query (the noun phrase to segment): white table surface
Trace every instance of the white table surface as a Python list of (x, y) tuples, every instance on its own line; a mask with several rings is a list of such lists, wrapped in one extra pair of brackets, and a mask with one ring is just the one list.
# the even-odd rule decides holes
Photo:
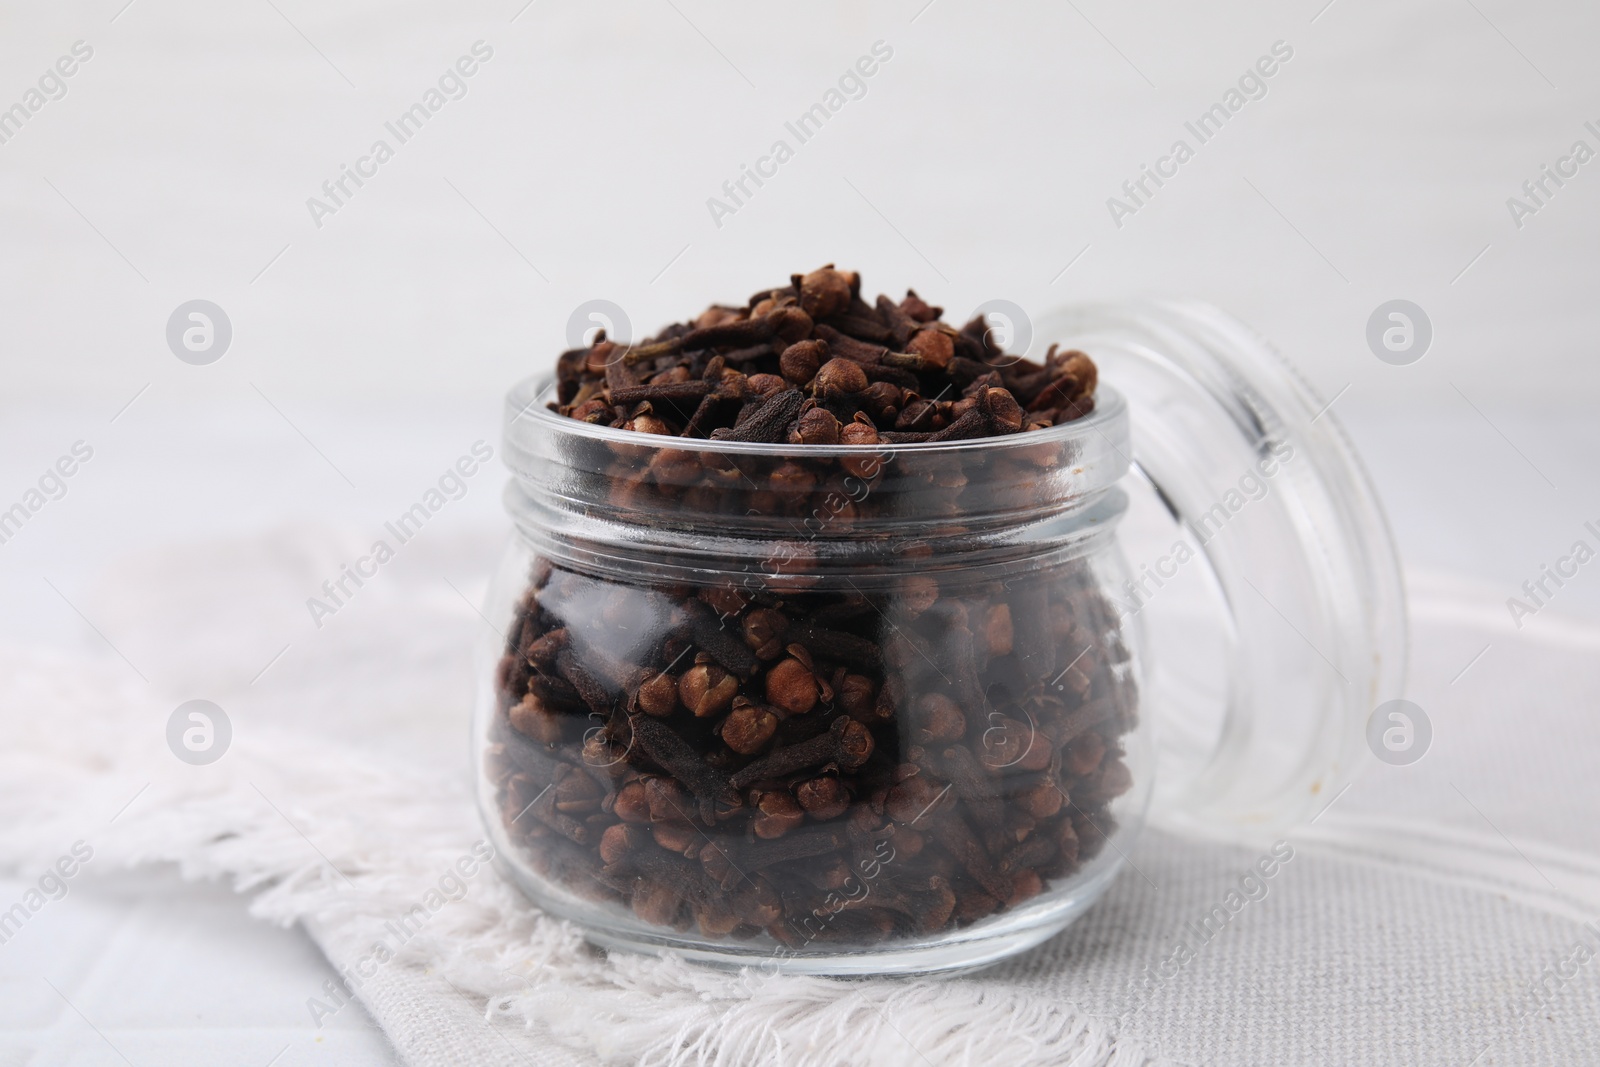
[[(183, 884), (169, 870), (100, 880), (74, 879), (68, 897), (51, 903), (0, 949), (0, 1062), (10, 1067), (41, 1065), (238, 1065), (246, 1067), (292, 1067), (315, 1064), (344, 1067), (397, 1063), (386, 1038), (357, 1003), (313, 1028), (306, 1002), (333, 973), (317, 949), (301, 931), (281, 929), (247, 917), (241, 898), (223, 886)], [(0, 900), (15, 901), (26, 889), (24, 882), (0, 880)]]

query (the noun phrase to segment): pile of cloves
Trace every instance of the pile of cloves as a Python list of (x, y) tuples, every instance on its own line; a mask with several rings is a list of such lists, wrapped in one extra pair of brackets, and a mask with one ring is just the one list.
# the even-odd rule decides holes
[(1049, 350), (1043, 365), (1002, 351), (985, 319), (976, 317), (959, 330), (941, 320), (942, 312), (910, 291), (899, 303), (881, 294), (871, 306), (860, 297), (860, 276), (828, 266), (792, 277), (788, 286), (757, 292), (742, 308), (712, 305), (692, 322), (671, 326), (654, 337), (630, 346), (598, 336), (591, 346), (564, 352), (558, 361), (556, 412), (581, 421), (659, 435), (792, 445), (872, 445), (965, 440), (1045, 428), (1082, 417), (1092, 410), (1097, 368), (1083, 352)]
[[(694, 321), (669, 327), (654, 338), (628, 347), (598, 335), (591, 346), (561, 354), (549, 409), (575, 421), (633, 432), (600, 436), (569, 435), (560, 444), (559, 471), (547, 464), (521, 473), (533, 480), (559, 475), (560, 491), (571, 498), (609, 505), (622, 522), (656, 524), (675, 514), (697, 518), (768, 516), (811, 537), (821, 524), (838, 533), (860, 521), (911, 516), (974, 525), (985, 517), (1051, 512), (1083, 492), (1082, 448), (1116, 448), (1086, 424), (1079, 443), (1070, 432), (1047, 436), (1037, 431), (1074, 424), (1096, 409), (1097, 367), (1085, 353), (1051, 346), (1042, 365), (1004, 352), (981, 317), (956, 331), (912, 291), (898, 304), (883, 295), (870, 307), (859, 297), (859, 277), (828, 266), (751, 297), (746, 308), (711, 307)], [(793, 569), (802, 570), (809, 550), (801, 544)]]
[(818, 950), (930, 935), (1015, 907), (1080, 869), (1116, 826), (1108, 804), (1132, 785), (1120, 739), (1136, 722), (1136, 694), (1115, 614), (1081, 559), (1010, 582), (971, 583), (956, 575), (910, 575), (888, 593), (753, 590), (731, 580), (715, 586), (636, 585), (539, 562), (518, 608), (496, 676), (498, 706), (485, 758), (513, 852), (545, 879), (581, 897), (624, 905), (645, 922), (718, 939), (768, 935), (790, 951)]

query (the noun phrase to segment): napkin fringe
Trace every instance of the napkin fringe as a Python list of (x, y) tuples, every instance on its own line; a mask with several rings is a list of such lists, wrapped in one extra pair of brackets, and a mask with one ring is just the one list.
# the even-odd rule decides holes
[[(185, 880), (226, 879), (251, 898), (250, 913), (286, 926), (302, 922), (323, 947), (340, 978), (306, 992), (307, 1022), (315, 1026), (359, 998), (383, 1025), (385, 998), (375, 996), (391, 967), (437, 977), (473, 1001), (497, 1030), (526, 1031), (613, 1062), (653, 1067), (870, 1064), (874, 1066), (1001, 1063), (1008, 1067), (1148, 1067), (1160, 1063), (1105, 1023), (1056, 1000), (948, 981), (841, 980), (712, 970), (674, 958), (598, 952), (570, 924), (542, 914), (488, 864), (476, 864), (484, 839), (461, 776), (431, 774), (257, 729), (212, 767), (188, 767), (166, 751), (148, 700), (78, 662), (58, 663), (0, 648), (0, 719), (12, 740), (0, 755), (0, 866), (25, 873), (43, 869), (78, 837), (95, 849), (85, 877), (152, 864), (174, 864)], [(433, 1067), (436, 1056), (412, 1060)]]

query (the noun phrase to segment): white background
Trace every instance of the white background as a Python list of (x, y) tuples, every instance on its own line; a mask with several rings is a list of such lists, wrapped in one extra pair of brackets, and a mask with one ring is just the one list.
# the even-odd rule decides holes
[[(1448, 401), (1452, 380), (1482, 405), (1581, 403), (1598, 387), (1587, 284), (1599, 212), (1588, 167), (1518, 232), (1504, 201), (1576, 140), (1599, 114), (1592, 60), (1600, 11), (1580, 3), (1443, 0), (1389, 6), (1365, 0), (1299, 3), (931, 3), (741, 5), (662, 0), (586, 5), (549, 0), (478, 4), (134, 1), (116, 1), (5, 6), (0, 100), (8, 105), (79, 38), (96, 55), (1, 153), (10, 392), (103, 389), (118, 403), (154, 377), (166, 392), (222, 393), (252, 377), (282, 393), (347, 398), (385, 393), (491, 395), (549, 354), (572, 307), (595, 295), (615, 299), (648, 328), (829, 259), (862, 271), (870, 287), (917, 287), (958, 314), (995, 295), (1032, 307), (1140, 290), (1207, 297), (1274, 337), (1329, 395), (1354, 380), (1352, 403)], [(1295, 50), (1269, 88), (1119, 232), (1104, 203), (1279, 39)], [(339, 214), (315, 228), (305, 203), (480, 38), (495, 57)], [(880, 39), (895, 57), (738, 215), (716, 228), (704, 203)], [(167, 311), (197, 295), (226, 307), (239, 335), (227, 364), (205, 374), (182, 373), (160, 341)], [(1368, 311), (1397, 295), (1420, 302), (1438, 324), (1439, 344), (1425, 364), (1405, 373), (1375, 365), (1361, 340)]]

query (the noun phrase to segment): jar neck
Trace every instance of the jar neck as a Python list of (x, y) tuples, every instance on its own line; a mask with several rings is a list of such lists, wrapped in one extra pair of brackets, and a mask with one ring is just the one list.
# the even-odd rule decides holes
[(804, 588), (855, 585), (864, 593), (912, 572), (960, 571), (963, 581), (1002, 580), (1099, 551), (1109, 541), (1128, 504), (1123, 490), (1112, 487), (1078, 499), (1049, 513), (1030, 514), (974, 527), (948, 520), (941, 523), (897, 521), (881, 518), (871, 524), (835, 518), (808, 531), (801, 520), (774, 532), (755, 522), (723, 524), (711, 517), (668, 524), (644, 522), (620, 510), (572, 507), (569, 500), (532, 494), (516, 480), (506, 487), (505, 503), (521, 538), (539, 557), (582, 570), (663, 582), (696, 582), (744, 574), (759, 584)]
[(791, 559), (795, 566), (861, 568), (924, 557), (1002, 558), (1016, 552), (1050, 550), (1083, 542), (1121, 514), (1125, 502), (1114, 488), (1130, 465), (1127, 406), (1114, 390), (1102, 390), (1096, 411), (1068, 424), (1004, 436), (944, 443), (880, 443), (857, 447), (750, 444), (655, 436), (580, 423), (547, 411), (548, 383), (520, 384), (507, 398), (504, 457), (514, 476), (506, 500), (526, 538), (551, 551), (584, 543), (596, 554), (693, 561)]

